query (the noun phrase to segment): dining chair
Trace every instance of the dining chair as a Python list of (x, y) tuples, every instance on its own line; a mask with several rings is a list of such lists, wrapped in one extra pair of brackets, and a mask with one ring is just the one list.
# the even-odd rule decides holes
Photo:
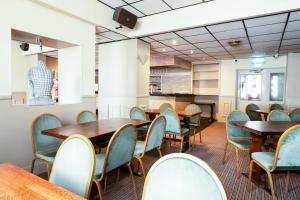
[(166, 127), (165, 134), (168, 134), (172, 136), (177, 136), (181, 137), (180, 142), (181, 140), (180, 151), (184, 150), (183, 149), (184, 139), (186, 136), (190, 138), (190, 130), (187, 128), (181, 127), (180, 121), (178, 116), (176, 112), (170, 109), (166, 109), (160, 114), (166, 118)]
[(256, 152), (251, 154), (251, 159), (249, 167), (249, 173), (248, 186), (247, 186), (249, 193), (252, 189), (252, 185), (251, 181), (253, 169), (253, 165), (254, 163), (265, 171), (267, 174), (271, 190), (272, 198), (274, 200), (276, 199), (276, 196), (273, 183), (272, 173), (276, 171), (286, 171), (287, 173), (285, 181), (285, 192), (288, 192), (288, 188), (290, 176), (290, 172), (296, 170), (300, 170), (300, 157), (298, 156), (300, 151), (300, 125), (295, 125), (284, 132), (281, 136), (277, 144), (276, 152)]
[(274, 110), (272, 111), (268, 114), (267, 121), (291, 121), (291, 120), (288, 114), (286, 113), (281, 110)]
[(165, 134), (166, 122), (166, 118), (163, 116), (157, 116), (152, 122), (148, 130), (147, 135), (145, 141), (137, 141), (135, 148), (134, 154), (134, 158), (137, 159), (141, 168), (142, 174), (145, 179), (146, 174), (145, 173), (143, 162), (142, 160), (146, 152), (148, 152), (154, 149), (158, 150), (159, 156), (160, 157), (162, 157), (161, 146), (163, 140), (164, 132)]
[(248, 104), (245, 109), (246, 113), (249, 117), (251, 121), (262, 121), (262, 118), (260, 113), (254, 111), (261, 109), (255, 104), (251, 104), (253, 103), (249, 104)]
[(300, 121), (300, 108), (297, 108), (293, 110), (289, 115), (291, 119), (291, 121)]
[(76, 134), (69, 137), (63, 142), (58, 151), (55, 158), (49, 180), (49, 182), (60, 186), (74, 193), (87, 199), (89, 198), (91, 189), (94, 172), (95, 166), (95, 151), (91, 142), (91, 141), (84, 136), (79, 134)]
[[(139, 107), (132, 107), (130, 111), (130, 119), (145, 120), (147, 120), (147, 117), (145, 112)], [(144, 132), (147, 131), (148, 127), (146, 124), (145, 126), (143, 126), (136, 129), (142, 131)]]
[(33, 152), (33, 156), (31, 168), (31, 173), (33, 173), (36, 160), (40, 161), (46, 165), (48, 174), (48, 179), (51, 171), (51, 167), (58, 149), (62, 142), (62, 140), (50, 136), (44, 135), (43, 136), (42, 131), (45, 130), (60, 127), (62, 126), (62, 123), (60, 119), (56, 116), (52, 114), (48, 113), (44, 113), (35, 118), (31, 126), (31, 135)]
[(202, 160), (192, 155), (181, 153), (172, 153), (161, 158), (152, 165), (146, 177), (142, 196), (142, 200), (153, 200), (172, 199), (177, 200), (181, 199), (196, 200), (202, 199), (209, 200), (225, 200), (227, 199), (225, 191), (219, 179), (212, 169)]
[(77, 124), (80, 124), (90, 122), (97, 121), (97, 117), (95, 113), (91, 111), (87, 110), (84, 110), (82, 111), (77, 115), (76, 120)]
[(169, 103), (164, 103), (162, 104), (161, 104), (159, 108), (161, 110), (159, 111), (164, 111), (165, 109), (169, 109), (173, 110), (173, 106)]
[(227, 141), (225, 144), (224, 155), (223, 160), (223, 164), (225, 164), (226, 157), (228, 145), (232, 145), (235, 149), (236, 165), (236, 169), (238, 177), (240, 176), (239, 152), (239, 150), (245, 151), (248, 150), (251, 144), (251, 138), (249, 132), (243, 130), (238, 127), (235, 126), (230, 124), (231, 121), (248, 121), (250, 120), (247, 114), (241, 111), (233, 111), (227, 116), (226, 125)]
[[(195, 136), (198, 132), (199, 133), (200, 143), (202, 142), (201, 134), (200, 123), (201, 118), (201, 114), (194, 116), (189, 118), (189, 127), (192, 131), (193, 129), (193, 140), (192, 147), (196, 146), (195, 145)], [(192, 112), (201, 112), (201, 109), (199, 105), (193, 104), (188, 104), (190, 105), (186, 106), (185, 111)]]
[[(105, 153), (96, 154), (96, 164), (93, 182), (97, 185), (98, 190), (100, 199), (102, 200), (104, 199), (103, 195), (103, 191), (101, 186), (101, 182), (105, 181), (104, 191), (106, 190), (106, 186), (107, 174), (108, 173), (125, 165), (126, 165), (128, 169), (130, 174), (134, 193), (137, 200), (137, 193), (134, 179), (133, 174), (131, 167), (131, 162), (135, 148), (136, 144), (136, 137), (137, 139), (136, 128), (131, 124), (126, 124), (118, 129), (113, 135), (110, 140)], [(119, 176), (119, 170), (118, 172), (118, 178)]]
[(277, 110), (284, 110), (283, 106), (279, 104), (272, 104), (270, 107), (270, 111)]

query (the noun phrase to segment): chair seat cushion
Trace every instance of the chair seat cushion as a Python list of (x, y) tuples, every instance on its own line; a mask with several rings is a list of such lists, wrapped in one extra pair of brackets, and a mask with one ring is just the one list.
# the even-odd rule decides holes
[[(182, 136), (188, 135), (190, 131), (189, 130), (188, 128), (181, 128), (181, 137)], [(169, 131), (165, 133), (175, 135), (180, 135), (179, 133), (171, 132)]]
[(53, 163), (53, 162), (55, 158), (56, 152), (52, 152), (48, 153), (36, 153), (36, 157), (42, 160), (44, 160), (48, 162)]
[(146, 124), (145, 126), (139, 127), (138, 126), (137, 130), (146, 131), (148, 130), (148, 126)]
[(96, 163), (94, 175), (95, 178), (99, 178), (102, 173), (104, 162), (106, 154), (104, 153), (99, 153), (101, 154), (97, 154), (96, 157)]
[(240, 149), (245, 150), (249, 149), (249, 148), (251, 144), (251, 140), (245, 139), (237, 139), (239, 140), (230, 139), (229, 142), (230, 143)]
[(135, 148), (134, 154), (135, 156), (139, 156), (143, 153), (144, 149), (145, 142), (143, 141), (137, 141)]

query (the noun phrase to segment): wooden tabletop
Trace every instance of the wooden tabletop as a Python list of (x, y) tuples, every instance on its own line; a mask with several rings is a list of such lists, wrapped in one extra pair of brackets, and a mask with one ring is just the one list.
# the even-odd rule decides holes
[(64, 189), (47, 181), (24, 170), (18, 167), (8, 163), (0, 164), (0, 199), (11, 199), (30, 200), (28, 199), (43, 200), (47, 199), (50, 200), (62, 200), (66, 199), (71, 200), (82, 200), (83, 198)]
[[(178, 110), (180, 111), (175, 111), (179, 116), (184, 117), (192, 117), (196, 115), (198, 115), (202, 113), (201, 111), (199, 112), (190, 112), (183, 110)], [(160, 114), (161, 110), (159, 109), (144, 109), (145, 113), (150, 114)]]
[(263, 114), (269, 114), (270, 111), (268, 110), (255, 110), (255, 112)]
[(266, 121), (231, 121), (230, 123), (235, 126), (237, 126), (245, 130), (255, 134), (264, 136), (265, 135), (280, 135), (284, 132), (289, 128), (295, 125), (300, 124), (300, 122), (296, 122), (278, 121), (279, 122), (272, 121), (274, 122)]
[(55, 137), (62, 139), (65, 139), (74, 134), (80, 134), (85, 136), (90, 139), (93, 143), (96, 142), (101, 142), (109, 140), (113, 133), (122, 126), (126, 124), (132, 124), (137, 127), (139, 127), (150, 124), (151, 122), (147, 120), (135, 120), (127, 118), (114, 118), (110, 119), (100, 120), (94, 122), (90, 122), (82, 124), (76, 125), (71, 125), (63, 126), (58, 128), (50, 129), (42, 131), (42, 134)]

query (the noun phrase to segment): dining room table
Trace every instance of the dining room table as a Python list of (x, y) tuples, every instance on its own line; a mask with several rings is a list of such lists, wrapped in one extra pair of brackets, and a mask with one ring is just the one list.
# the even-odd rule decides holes
[(268, 110), (258, 109), (260, 110), (254, 110), (254, 112), (256, 112), (260, 114), (263, 118), (264, 121), (267, 121), (267, 118), (270, 111)]
[(27, 200), (31, 199), (40, 200), (82, 200), (85, 199), (59, 186), (53, 184), (48, 181), (41, 178), (33, 174), (26, 171), (25, 170), (10, 163), (4, 163), (0, 165), (0, 199), (9, 200), (17, 199), (20, 200)]
[[(263, 151), (263, 148), (264, 142), (267, 137), (268, 136), (281, 135), (289, 128), (295, 125), (300, 124), (300, 122), (282, 121), (231, 121), (230, 124), (237, 127), (249, 132), (252, 140), (249, 151), (249, 155), (251, 159), (251, 154), (255, 152), (259, 152)], [(261, 172), (262, 174), (261, 168), (254, 163), (253, 169), (252, 182), (258, 185), (262, 185)]]

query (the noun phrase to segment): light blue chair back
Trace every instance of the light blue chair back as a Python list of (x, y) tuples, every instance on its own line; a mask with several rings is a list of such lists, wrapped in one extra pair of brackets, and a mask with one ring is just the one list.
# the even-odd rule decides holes
[(90, 193), (92, 183), (92, 179), (94, 174), (95, 162), (95, 152), (92, 143), (85, 137), (81, 135), (77, 134), (78, 135), (73, 135), (66, 139), (61, 146), (58, 151), (54, 161), (49, 181), (54, 184), (58, 185), (72, 192), (85, 198), (88, 198)]
[[(192, 112), (201, 112), (201, 110), (200, 106), (199, 106), (195, 104), (189, 104), (185, 109), (185, 111)], [(190, 118), (190, 122), (191, 124), (195, 124), (200, 125), (200, 119), (201, 115), (200, 114), (195, 116), (194, 116)]]
[(162, 144), (163, 138), (165, 132), (166, 124), (166, 118), (163, 116), (157, 116), (159, 117), (155, 118), (151, 124), (147, 134), (146, 140), (146, 148), (145, 150), (146, 152), (158, 147)]
[(85, 111), (81, 111), (77, 116), (77, 120), (76, 118), (77, 124), (80, 124), (90, 122), (97, 121), (97, 117), (96, 114), (91, 111), (87, 110), (83, 110)]
[(34, 153), (39, 153), (43, 154), (45, 153), (56, 152), (62, 142), (62, 140), (50, 136), (44, 135), (43, 136), (42, 131), (45, 130), (60, 127), (62, 126), (61, 120), (56, 116), (52, 114), (48, 113), (46, 113), (39, 116), (33, 121), (31, 131), (32, 131), (32, 135), (33, 147)]
[(153, 164), (148, 173), (144, 185), (142, 200), (157, 200), (166, 199), (179, 200), (183, 199), (192, 200), (197, 200), (201, 199), (210, 200), (226, 200), (227, 198), (221, 182), (213, 171), (205, 162), (198, 158), (188, 154), (180, 153), (173, 153), (163, 157)]
[(280, 110), (274, 110), (270, 112), (268, 116), (267, 121), (291, 121), (290, 117), (284, 112)]
[(178, 116), (173, 110), (169, 109), (166, 109), (160, 114), (166, 118), (166, 132), (168, 133), (177, 134), (181, 134), (181, 130), (180, 121)]
[(226, 125), (227, 133), (227, 137), (230, 138), (236, 138), (234, 137), (243, 138), (249, 138), (250, 136), (249, 132), (243, 130), (238, 127), (234, 126), (229, 123), (231, 121), (250, 121), (250, 120), (246, 113), (245, 113), (241, 111), (232, 111), (227, 117)]
[(279, 104), (272, 104), (270, 107), (270, 111), (277, 110), (284, 110), (283, 106)]
[(169, 109), (173, 110), (173, 106), (169, 103), (164, 103), (162, 104), (161, 104), (159, 108), (160, 110), (161, 111), (165, 111), (163, 110)]
[(299, 121), (300, 123), (300, 108), (297, 108), (295, 109), (291, 112), (289, 116), (290, 116), (292, 122), (293, 121)]
[(128, 124), (123, 126), (116, 131), (110, 140), (106, 152), (106, 158), (105, 158), (103, 170), (102, 174), (105, 174), (131, 161), (135, 148), (137, 136), (136, 132), (136, 128), (131, 124)]
[(141, 108), (137, 107), (133, 107), (132, 109), (131, 107), (130, 114), (130, 118), (133, 119), (142, 120), (146, 120), (146, 115), (145, 113)]
[(299, 157), (300, 151), (300, 125), (295, 125), (287, 130), (283, 133), (278, 142), (276, 151), (275, 156), (275, 165), (272, 167), (276, 166), (293, 169), (300, 169), (300, 155)]

